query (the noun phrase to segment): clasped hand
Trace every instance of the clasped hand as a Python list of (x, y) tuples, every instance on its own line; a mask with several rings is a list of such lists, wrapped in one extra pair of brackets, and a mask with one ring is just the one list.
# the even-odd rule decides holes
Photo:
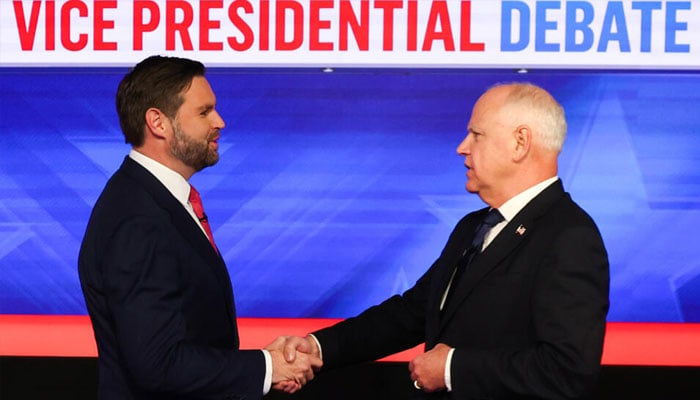
[(314, 378), (314, 371), (318, 371), (322, 366), (322, 362), (320, 358), (320, 353), (312, 339), (293, 336), (281, 336), (264, 348), (270, 352), (272, 360), (272, 380), (273, 388), (287, 393), (293, 393), (299, 390), (303, 386)]
[[(308, 363), (309, 369), (294, 378), (280, 379), (278, 375), (276, 379), (273, 366), (273, 388), (288, 393), (293, 393), (299, 390), (307, 382), (313, 379), (313, 372), (321, 369), (320, 349), (316, 346), (316, 341), (309, 337), (281, 336), (268, 346), (267, 349), (279, 356), (281, 352), (287, 365), (293, 365), (302, 360)], [(450, 347), (440, 342), (432, 349), (414, 358), (409, 364), (411, 378), (418, 389), (428, 392), (433, 392), (445, 389), (444, 373), (446, 360)]]
[(433, 392), (446, 389), (445, 378), (445, 364), (450, 347), (443, 343), (439, 343), (432, 349), (414, 358), (409, 364), (410, 377), (413, 380), (415, 388), (427, 392)]

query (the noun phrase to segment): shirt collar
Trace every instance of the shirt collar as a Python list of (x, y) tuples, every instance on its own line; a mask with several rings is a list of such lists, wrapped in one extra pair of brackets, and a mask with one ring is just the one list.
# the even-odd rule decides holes
[(505, 202), (502, 206), (498, 208), (499, 212), (503, 215), (505, 221), (510, 221), (533, 199), (553, 183), (559, 179), (558, 176), (554, 176), (543, 181), (527, 189)]
[(142, 166), (155, 176), (177, 200), (186, 207), (189, 201), (190, 185), (186, 179), (181, 175), (173, 170), (133, 149), (129, 152), (129, 157)]

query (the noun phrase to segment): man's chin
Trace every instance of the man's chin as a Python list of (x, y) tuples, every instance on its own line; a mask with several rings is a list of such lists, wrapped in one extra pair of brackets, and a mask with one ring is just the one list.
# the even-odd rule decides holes
[(219, 160), (218, 154), (217, 153), (216, 157), (209, 157), (202, 161), (193, 165), (189, 165), (193, 168), (198, 172), (208, 167), (210, 167), (216, 164)]
[(216, 164), (219, 161), (220, 157), (218, 151), (214, 150), (216, 151), (211, 151), (208, 155), (205, 161), (206, 167), (212, 166)]
[(213, 157), (208, 161), (211, 161), (207, 164), (210, 166), (212, 166), (218, 163), (220, 156), (219, 158), (218, 152), (215, 157)]

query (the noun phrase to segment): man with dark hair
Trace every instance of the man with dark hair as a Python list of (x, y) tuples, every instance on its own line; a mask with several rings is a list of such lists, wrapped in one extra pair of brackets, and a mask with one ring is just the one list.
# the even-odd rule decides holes
[(198, 193), (188, 182), (191, 175), (218, 162), (218, 141), (224, 122), (216, 110), (216, 100), (201, 63), (181, 58), (153, 56), (139, 63), (121, 81), (117, 95), (117, 108), (123, 132), (132, 149), (119, 169), (110, 179), (96, 203), (89, 221), (79, 255), (80, 280), (97, 342), (99, 363), (99, 399), (196, 399), (203, 398), (251, 399), (260, 398), (278, 381), (289, 381), (293, 390), (313, 378), (312, 368), (321, 366), (317, 358), (299, 353), (296, 363), (287, 363), (281, 353), (280, 341), (264, 350), (240, 350), (233, 293), (228, 272), (217, 248)]
[(122, 131), (125, 136), (125, 142), (137, 147), (142, 146), (144, 140), (143, 117), (147, 109), (152, 107), (159, 108), (169, 119), (174, 119), (176, 114), (184, 99), (181, 95), (182, 91), (191, 84), (192, 80), (195, 76), (203, 77), (205, 73), (205, 66), (198, 61), (181, 58), (169, 58), (157, 56), (153, 56), (142, 61), (120, 82), (116, 97), (116, 105)]
[[(465, 158), (467, 191), (478, 194), (488, 207), (469, 213), (458, 223), (438, 259), (411, 289), (334, 326), (315, 332), (305, 338), (291, 337), (286, 340), (287, 360), (293, 360), (300, 349), (322, 357), (325, 369), (379, 358), (425, 342), (425, 352), (408, 363), (416, 398), (455, 399), (568, 399), (585, 397), (591, 393), (599, 372), (609, 300), (609, 268), (606, 250), (595, 223), (566, 193), (558, 176), (558, 156), (564, 142), (567, 127), (563, 109), (548, 92), (532, 84), (517, 83), (494, 86), (482, 95), (473, 108), (467, 135), (457, 148), (457, 153)], [(286, 384), (282, 382), (277, 386), (284, 390)]]

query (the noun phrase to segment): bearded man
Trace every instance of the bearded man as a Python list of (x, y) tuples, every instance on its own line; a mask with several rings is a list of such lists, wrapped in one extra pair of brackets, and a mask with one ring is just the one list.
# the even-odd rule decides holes
[(217, 248), (198, 193), (188, 182), (191, 175), (219, 161), (218, 140), (225, 123), (216, 110), (216, 98), (204, 74), (206, 68), (199, 62), (181, 58), (153, 56), (141, 61), (121, 81), (115, 98), (123, 135), (133, 149), (107, 184), (95, 205), (82, 244), (79, 257), (80, 281), (94, 330), (98, 351), (99, 399), (260, 399), (276, 382), (287, 381), (298, 387), (314, 377), (312, 368), (321, 366), (317, 358), (299, 353), (299, 362), (286, 363), (279, 348), (270, 345), (267, 350), (240, 350), (233, 292), (226, 266)]

